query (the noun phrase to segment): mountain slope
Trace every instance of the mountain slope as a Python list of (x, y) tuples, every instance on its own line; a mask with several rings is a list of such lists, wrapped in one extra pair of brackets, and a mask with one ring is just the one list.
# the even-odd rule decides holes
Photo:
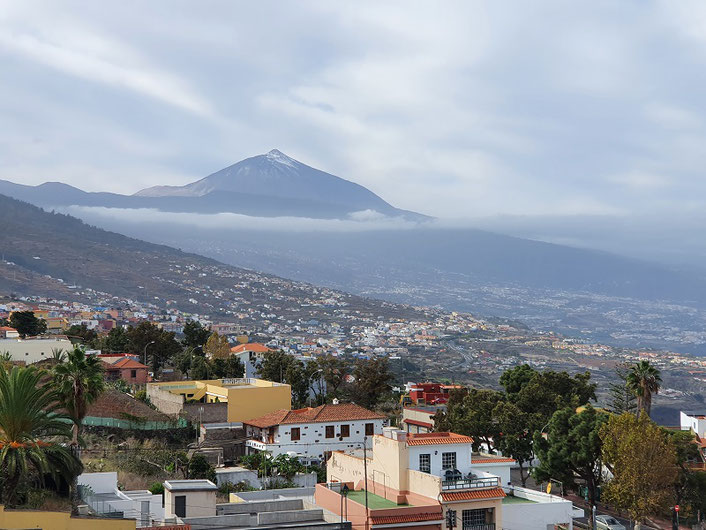
[[(0, 240), (0, 290), (67, 299), (77, 299), (77, 286), (129, 299), (175, 306), (185, 311), (226, 317), (266, 309), (279, 315), (300, 315), (301, 307), (328, 297), (341, 307), (375, 315), (419, 316), (418, 312), (405, 306), (368, 299), (222, 264), (214, 260), (161, 245), (156, 245), (90, 226), (71, 216), (46, 212), (32, 205), (0, 195), (0, 220), (4, 233)], [(332, 310), (314, 309), (318, 318), (327, 319), (332, 316)]]
[(354, 212), (372, 210), (388, 216), (399, 216), (415, 220), (429, 219), (421, 214), (397, 209), (363, 186), (308, 166), (285, 155), (276, 149), (266, 154), (251, 157), (185, 186), (158, 186), (145, 189), (131, 196), (109, 193), (89, 193), (65, 184), (50, 182), (37, 186), (28, 186), (0, 180), (0, 193), (44, 207), (82, 206), (120, 208), (147, 208), (170, 212), (215, 213), (226, 212), (262, 216), (287, 216), (331, 219), (346, 218)]

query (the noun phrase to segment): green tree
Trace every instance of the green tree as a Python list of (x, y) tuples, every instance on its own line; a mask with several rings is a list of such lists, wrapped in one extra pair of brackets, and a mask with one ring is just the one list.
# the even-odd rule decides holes
[(509, 398), (513, 398), (528, 383), (539, 373), (527, 364), (523, 364), (504, 371), (499, 380)]
[(632, 414), (613, 415), (600, 429), (600, 436), (603, 444), (602, 455), (604, 461), (613, 474), (613, 478), (606, 484), (604, 499), (614, 506), (629, 513), (632, 519), (642, 522), (647, 516), (662, 514), (673, 501), (674, 486), (677, 476), (675, 449), (671, 439), (642, 411), (638, 417)]
[(537, 481), (548, 481), (553, 478), (560, 481), (567, 487), (574, 487), (577, 479), (584, 482), (588, 489), (590, 506), (594, 506), (596, 501), (596, 492), (602, 481), (602, 442), (600, 436), (600, 430), (608, 418), (607, 414), (588, 405), (578, 414), (568, 407), (555, 412), (548, 425), (547, 438), (537, 431), (534, 437), (534, 450), (541, 463), (532, 470)]
[(194, 348), (203, 347), (208, 339), (211, 335), (211, 328), (203, 326), (199, 321), (189, 320), (184, 326), (183, 331), (184, 337), (182, 341), (184, 345), (190, 348)]
[(183, 349), (180, 343), (176, 340), (173, 332), (168, 332), (149, 322), (142, 322), (137, 326), (128, 328), (127, 333), (129, 339), (128, 346), (129, 352), (139, 354), (141, 358), (145, 350), (150, 361), (152, 369), (156, 374), (165, 362), (170, 360)]
[(509, 402), (501, 402), (494, 408), (493, 415), (497, 421), (500, 432), (496, 446), (504, 456), (512, 457), (518, 462), (521, 483), (524, 488), (529, 474), (528, 466), (533, 458), (532, 432), (529, 427), (529, 415), (514, 404)]
[[(56, 388), (59, 401), (67, 412), (73, 423), (71, 445), (72, 450), (77, 456), (79, 453), (79, 437), (83, 421), (91, 404), (96, 401), (104, 389), (103, 369), (101, 360), (95, 356), (87, 356), (82, 347), (75, 346), (73, 351), (69, 352), (65, 362), (54, 366), (53, 371), (53, 381)], [(74, 515), (78, 514), (78, 489), (77, 476), (72, 479), (71, 485), (72, 511)]]
[(307, 400), (309, 389), (309, 382), (304, 363), (293, 356), (280, 351), (273, 351), (266, 354), (263, 360), (258, 367), (258, 372), (261, 378), (271, 381), (289, 384), (291, 388), (293, 405), (297, 407), (305, 406)]
[(290, 480), (298, 473), (305, 472), (305, 467), (296, 456), (291, 456), (283, 453), (271, 460), (271, 464), (277, 474), (284, 477), (288, 480)]
[(129, 351), (130, 338), (126, 329), (122, 327), (115, 327), (109, 331), (109, 333), (102, 339), (101, 348), (105, 351), (111, 353), (121, 353)]
[(204, 348), (205, 354), (212, 359), (227, 359), (231, 354), (231, 347), (226, 336), (220, 336), (217, 332), (213, 332), (209, 337)]
[(327, 394), (331, 396), (338, 397), (340, 388), (344, 382), (346, 375), (351, 372), (351, 366), (345, 359), (339, 356), (327, 355), (317, 358), (317, 368), (322, 370), (322, 374), (323, 378), (326, 383)]
[(477, 451), (486, 446), (490, 452), (494, 451), (496, 442), (499, 438), (500, 431), (498, 423), (493, 413), (498, 404), (506, 400), (503, 393), (492, 390), (472, 389), (466, 390), (454, 390), (450, 395), (446, 410), (437, 412), (434, 420), (435, 430), (442, 432), (449, 431), (473, 437), (473, 449)]
[(190, 379), (195, 380), (203, 380), (210, 379), (210, 368), (205, 358), (198, 356), (194, 357), (190, 364), (189, 375)]
[(699, 450), (694, 433), (690, 431), (677, 431), (665, 429), (665, 434), (670, 437), (671, 441), (674, 446), (677, 465), (677, 478), (674, 485), (675, 503), (684, 507), (682, 515), (694, 515), (706, 507), (706, 499), (703, 498), (706, 493), (706, 473), (693, 469), (689, 464), (701, 462)]
[(618, 381), (609, 384), (610, 400), (610, 411), (616, 414), (621, 414), (625, 412), (637, 413), (637, 396), (628, 385), (627, 380), (629, 369), (627, 365), (623, 363), (616, 366), (615, 371)]
[(360, 359), (355, 363), (353, 374), (355, 378), (352, 399), (357, 403), (366, 408), (373, 409), (385, 396), (389, 395), (392, 389), (391, 385), (393, 378), (389, 368), (389, 363), (387, 357), (374, 357), (366, 360)]
[(213, 358), (210, 363), (212, 377), (217, 378), (241, 378), (244, 374), (244, 365), (237, 356), (232, 355), (227, 358)]
[(46, 332), (47, 326), (46, 321), (35, 316), (34, 312), (30, 311), (16, 311), (11, 314), (9, 321), (10, 326), (17, 330), (20, 336), (23, 338), (27, 336), (35, 336), (40, 335)]
[(52, 348), (51, 351), (53, 361), (58, 364), (58, 363), (62, 363), (66, 359), (67, 353), (64, 349), (60, 348)]
[(64, 334), (65, 334), (74, 342), (78, 340), (82, 341), (85, 344), (91, 344), (98, 339), (98, 335), (96, 331), (88, 328), (84, 322), (83, 324), (75, 324), (71, 326), (64, 330)]
[(11, 506), (15, 504), (20, 490), (20, 480), (30, 480), (30, 472), (34, 470), (35, 478), (41, 482), (47, 474), (56, 480), (63, 479), (68, 482), (82, 471), (81, 462), (60, 442), (70, 439), (71, 434), (67, 416), (61, 411), (58, 396), (51, 386), (42, 383), (42, 373), (33, 367), (23, 368), (14, 366), (9, 372), (0, 366), (0, 502)]
[(188, 479), (208, 479), (215, 483), (216, 477), (215, 468), (210, 464), (204, 456), (200, 454), (196, 454), (191, 457), (188, 466)]
[(637, 397), (639, 411), (644, 411), (649, 416), (651, 411), (652, 395), (657, 394), (661, 386), (662, 381), (660, 371), (648, 361), (643, 360), (638, 362), (631, 366), (627, 375), (626, 380), (628, 387), (634, 392)]

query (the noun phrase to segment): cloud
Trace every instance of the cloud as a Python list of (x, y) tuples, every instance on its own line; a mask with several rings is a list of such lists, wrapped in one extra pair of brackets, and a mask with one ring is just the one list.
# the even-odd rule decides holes
[(527, 3), (452, 1), (441, 3), (406, 1), (339, 3), (311, 0), (294, 4), (270, 1), (208, 4), (127, 1), (34, 3), (6, 2), (0, 10), (0, 55), (4, 64), (0, 86), (0, 177), (31, 184), (57, 179), (85, 189), (132, 193), (147, 186), (185, 184), (244, 158), (276, 148), (308, 164), (367, 186), (395, 206), (447, 218), (562, 212), (572, 214), (665, 212), (706, 206), (702, 168), (706, 165), (702, 71), (706, 66), (701, 3), (599, 1), (583, 7), (550, 0)]
[[(171, 225), (182, 225), (186, 227), (196, 227), (208, 229), (289, 232), (356, 232), (376, 230), (396, 230), (411, 229), (419, 226), (419, 222), (409, 221), (401, 217), (389, 217), (370, 210), (352, 213), (347, 220), (292, 217), (258, 217), (232, 213), (205, 214), (165, 212), (154, 209), (130, 209), (99, 207), (70, 206), (56, 209), (63, 212), (100, 225), (109, 227), (111, 221), (119, 221), (137, 225), (145, 223)], [(435, 226), (432, 221), (424, 226)]]

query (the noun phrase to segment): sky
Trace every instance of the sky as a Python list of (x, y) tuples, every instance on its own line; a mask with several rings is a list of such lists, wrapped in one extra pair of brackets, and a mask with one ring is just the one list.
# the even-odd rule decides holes
[(93, 2), (0, 0), (0, 178), (28, 184), (59, 180), (86, 190), (131, 193), (152, 185), (189, 183), (242, 159), (277, 148), (300, 161), (364, 185), (395, 206), (443, 218), (550, 217), (649, 219), (697, 219), (706, 206), (706, 126), (706, 3), (698, 1), (458, 1), (432, 2), (398, 1), (139, 1)]

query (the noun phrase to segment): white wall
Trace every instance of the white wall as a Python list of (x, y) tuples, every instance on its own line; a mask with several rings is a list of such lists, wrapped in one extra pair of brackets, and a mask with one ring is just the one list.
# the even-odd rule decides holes
[[(322, 423), (286, 424), (275, 427), (274, 444), (267, 444), (267, 450), (272, 452), (273, 456), (290, 452), (297, 453), (302, 460), (323, 459), (324, 452), (340, 450), (348, 451), (362, 448), (366, 423), (372, 423), (374, 427), (374, 434), (382, 434), (384, 423), (383, 419), (362, 420)], [(349, 425), (350, 436), (340, 439), (341, 425)], [(291, 438), (291, 430), (298, 427), (300, 431), (300, 440), (294, 442)], [(326, 426), (334, 426), (334, 438), (325, 438)], [(369, 435), (367, 446), (372, 447), (372, 439)], [(248, 435), (253, 431), (248, 427)]]
[(702, 438), (706, 432), (706, 418), (701, 418), (694, 416), (689, 415), (682, 411), (680, 414), (680, 425), (682, 430), (691, 430), (697, 434)]
[(431, 474), (444, 478), (445, 471), (442, 468), (442, 453), (452, 452), (456, 452), (457, 469), (465, 475), (472, 471), (471, 463), (472, 451), (472, 445), (468, 444), (446, 444), (415, 446), (409, 446), (409, 469), (411, 469), (419, 471), (419, 454), (429, 454), (431, 458)]
[(553, 528), (555, 524), (567, 524), (572, 522), (574, 515), (580, 515), (574, 512), (571, 501), (565, 500), (560, 497), (518, 487), (506, 488), (506, 492), (513, 492), (516, 497), (526, 498), (535, 502), (519, 503), (502, 503), (502, 524), (503, 530), (547, 530), (547, 528)]
[(482, 463), (472, 463), (472, 472), (476, 474), (483, 472), (500, 477), (500, 482), (501, 486), (506, 486), (511, 480), (511, 463), (494, 464)]
[(52, 358), (52, 349), (57, 348), (65, 351), (74, 349), (69, 339), (48, 338), (46, 339), (29, 339), (25, 340), (19, 339), (0, 339), (0, 352), (9, 351), (13, 361), (23, 361), (28, 364), (32, 364), (43, 360)]
[(94, 473), (83, 473), (78, 478), (78, 484), (90, 487), (92, 492), (96, 494), (103, 493), (110, 493), (117, 489), (117, 472), (96, 472)]

